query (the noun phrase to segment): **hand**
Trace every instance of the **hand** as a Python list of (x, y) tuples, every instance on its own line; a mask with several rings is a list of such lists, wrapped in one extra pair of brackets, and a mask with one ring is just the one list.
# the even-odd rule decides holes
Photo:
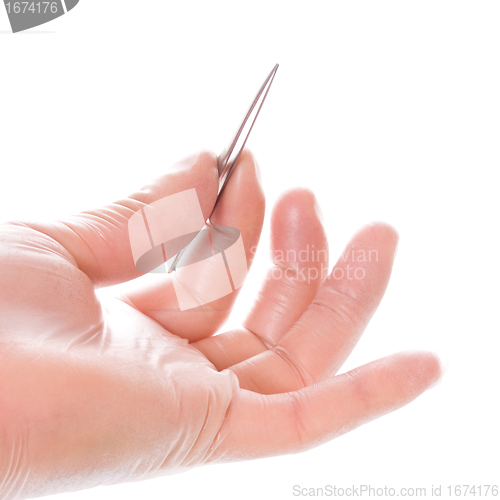
[[(127, 227), (129, 217), (143, 206), (174, 193), (195, 188), (205, 220), (210, 215), (217, 195), (216, 157), (205, 152), (181, 162), (165, 176), (126, 199), (104, 208), (63, 220), (44, 223), (6, 223), (0, 227), (0, 498), (25, 498), (178, 472), (198, 465), (296, 452), (316, 446), (413, 400), (440, 377), (439, 361), (430, 353), (401, 353), (373, 362), (342, 375), (333, 376), (347, 359), (383, 296), (390, 274), (397, 241), (397, 232), (385, 224), (369, 224), (354, 236), (328, 278), (320, 272), (327, 268), (327, 241), (314, 196), (307, 190), (291, 190), (280, 199), (272, 214), (272, 268), (242, 328), (213, 336), (228, 316), (237, 291), (201, 307), (180, 312), (170, 275), (140, 275), (132, 257)], [(264, 198), (252, 156), (245, 151), (211, 219), (213, 224), (237, 227), (241, 232), (249, 266), (260, 235), (264, 213)], [(99, 299), (95, 288), (121, 283), (110, 296)], [(316, 251), (316, 259), (299, 257), (307, 247)], [(197, 287), (210, 286), (201, 279)]]

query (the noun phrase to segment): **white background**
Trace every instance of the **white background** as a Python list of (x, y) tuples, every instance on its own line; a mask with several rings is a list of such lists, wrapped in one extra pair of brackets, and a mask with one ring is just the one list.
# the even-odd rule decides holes
[[(343, 371), (398, 350), (420, 348), (437, 351), (447, 366), (442, 383), (406, 407), (312, 451), (298, 455), (201, 468), (181, 475), (59, 496), (68, 499), (266, 498), (293, 499), (292, 486), (356, 485), (426, 487), (452, 484), (500, 484), (498, 325), (499, 242), (500, 10), (499, 2), (410, 2), (180, 1), (82, 0), (68, 15), (28, 32), (12, 35), (5, 11), (0, 8), (0, 219), (52, 217), (98, 206), (133, 191), (174, 161), (200, 148), (221, 149), (229, 138), (264, 77), (277, 61), (281, 67), (249, 143), (260, 163), (269, 204), (287, 187), (308, 186), (314, 190), (324, 211), (333, 262), (355, 229), (372, 220), (385, 220), (398, 228), (401, 238), (394, 271), (385, 299)], [(247, 309), (266, 265), (267, 224), (262, 249), (230, 322), (236, 324)]]

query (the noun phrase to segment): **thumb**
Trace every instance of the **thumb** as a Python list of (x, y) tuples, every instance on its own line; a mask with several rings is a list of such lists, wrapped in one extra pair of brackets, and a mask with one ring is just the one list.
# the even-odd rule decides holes
[[(140, 265), (139, 255), (144, 245), (131, 233), (142, 230), (137, 227), (143, 217), (145, 206), (151, 211), (151, 221), (158, 227), (174, 226), (178, 229), (183, 223), (182, 208), (172, 211), (161, 209), (154, 213), (154, 203), (172, 195), (184, 192), (189, 193), (189, 201), (195, 200), (199, 203), (197, 223), (202, 227), (204, 222), (209, 216), (216, 201), (218, 184), (217, 159), (213, 153), (204, 151), (179, 161), (167, 173), (128, 197), (101, 208), (85, 212), (60, 220), (24, 224), (52, 238), (64, 247), (74, 258), (78, 266), (92, 281), (97, 286), (108, 286), (133, 279), (152, 269), (147, 269), (147, 264)], [(163, 257), (169, 258), (181, 249), (173, 246), (167, 256), (163, 247)], [(147, 226), (142, 228), (143, 236), (147, 237), (149, 230)], [(181, 238), (177, 238), (177, 244), (187, 244)], [(195, 229), (191, 226), (190, 233)]]

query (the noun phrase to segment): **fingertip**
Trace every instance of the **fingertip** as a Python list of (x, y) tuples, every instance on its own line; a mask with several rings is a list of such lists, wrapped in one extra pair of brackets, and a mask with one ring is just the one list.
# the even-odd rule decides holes
[[(282, 193), (275, 206), (271, 217), (272, 247), (272, 256), (286, 254), (288, 263), (298, 265), (303, 268), (306, 264), (313, 267), (320, 262), (313, 258), (309, 263), (309, 252), (314, 252), (315, 256), (319, 255), (324, 264), (328, 264), (328, 257), (327, 253), (328, 245), (326, 233), (324, 228), (321, 210), (314, 194), (309, 188), (294, 188)], [(307, 253), (307, 262), (299, 258), (299, 252)]]
[(427, 374), (428, 378), (428, 383), (427, 390), (434, 387), (442, 382), (443, 376), (447, 369), (444, 362), (435, 352), (429, 351), (424, 351), (420, 353), (420, 354), (423, 365), (423, 371)]
[(201, 169), (204, 169), (211, 173), (215, 172), (218, 176), (217, 169), (217, 156), (212, 150), (202, 149), (197, 153), (197, 157), (196, 166)]
[(256, 177), (260, 185), (262, 185), (262, 176), (260, 166), (253, 153), (251, 150), (245, 149), (243, 152), (244, 154), (249, 155), (250, 159), (253, 163), (255, 171)]
[(275, 208), (278, 209), (291, 209), (294, 205), (304, 203), (308, 205), (312, 205), (316, 202), (316, 198), (312, 190), (308, 188), (304, 187), (296, 187), (285, 190), (278, 198)]
[(302, 187), (289, 189), (280, 195), (273, 210), (272, 221), (272, 226), (280, 226), (283, 224), (290, 228), (297, 229), (297, 223), (304, 227), (304, 223), (311, 222), (319, 222), (322, 226), (323, 217), (320, 206), (314, 194), (310, 189)]
[(432, 387), (438, 383), (442, 377), (443, 369), (440, 359), (436, 354), (430, 351), (403, 351), (397, 355), (400, 359), (407, 367), (407, 372), (409, 377), (409, 381), (420, 386), (422, 390), (426, 390)]
[(323, 212), (319, 203), (317, 199), (315, 199), (314, 208), (319, 221), (320, 221), (323, 226), (324, 224), (324, 217)]
[(217, 158), (213, 152), (206, 150), (202, 150), (180, 160), (167, 169), (163, 175), (153, 180), (138, 191), (127, 198), (129, 198), (148, 205), (162, 198), (194, 188), (196, 192), (204, 217), (208, 217), (215, 203), (217, 196), (218, 181)]
[(211, 217), (211, 223), (214, 225), (233, 225), (241, 230), (238, 224), (243, 225), (251, 220), (253, 224), (261, 225), (263, 221), (265, 206), (265, 196), (260, 181), (257, 164), (252, 153), (248, 150), (244, 150), (241, 154), (226, 187), (222, 193), (215, 209)]
[(253, 176), (259, 185), (260, 187), (262, 184), (262, 177), (260, 167), (255, 155), (251, 149), (245, 148), (241, 153), (235, 170), (232, 175), (234, 176), (240, 169), (246, 170), (250, 170), (253, 174)]
[(251, 150), (244, 149), (241, 154), (232, 172), (228, 186), (232, 184), (240, 184), (243, 180), (246, 182), (251, 181), (258, 184), (260, 186), (261, 180), (259, 167), (254, 155)]
[[(368, 260), (371, 264), (376, 263), (379, 270), (387, 274), (388, 279), (393, 265), (399, 242), (399, 233), (393, 226), (385, 222), (379, 221), (375, 221), (364, 225), (353, 235), (346, 247), (346, 251), (342, 255), (337, 265), (343, 265), (346, 261), (346, 257), (351, 257), (351, 261), (355, 256), (354, 251), (361, 255), (368, 256)], [(363, 257), (358, 256), (359, 260)]]
[(241, 153), (239, 158), (238, 163), (241, 161), (242, 162), (250, 163), (256, 166), (257, 165), (257, 161), (256, 160), (255, 155), (251, 149), (249, 149), (245, 148)]
[(367, 234), (376, 239), (377, 240), (389, 243), (395, 248), (396, 248), (399, 241), (399, 233), (395, 227), (388, 223), (384, 221), (373, 221), (363, 226), (355, 235)]
[(217, 168), (217, 156), (211, 150), (202, 149), (195, 153), (189, 155), (174, 163), (167, 169), (168, 173), (172, 173), (189, 172), (190, 170), (203, 171), (207, 170), (209, 172)]

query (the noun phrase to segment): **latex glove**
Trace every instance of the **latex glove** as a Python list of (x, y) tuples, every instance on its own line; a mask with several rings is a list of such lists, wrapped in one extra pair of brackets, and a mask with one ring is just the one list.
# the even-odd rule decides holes
[[(385, 358), (333, 378), (350, 353), (380, 301), (388, 282), (398, 234), (384, 223), (365, 226), (347, 246), (348, 251), (377, 251), (377, 260), (355, 263), (364, 273), (363, 279), (348, 279), (346, 269), (354, 264), (347, 253), (335, 265), (331, 279), (311, 278), (327, 262), (301, 262), (299, 251), (306, 248), (327, 249), (327, 241), (313, 194), (304, 190), (290, 191), (279, 200), (272, 217), (272, 254), (275, 264), (242, 328), (212, 337), (229, 314), (236, 292), (195, 310), (179, 311), (170, 276), (147, 275), (119, 286), (112, 296), (99, 301), (94, 288), (124, 282), (140, 276), (132, 258), (126, 221), (144, 205), (174, 193), (195, 187), (205, 219), (210, 215), (217, 193), (216, 157), (203, 152), (178, 164), (171, 172), (130, 197), (99, 210), (48, 223), (8, 223), (0, 226), (0, 498), (26, 498), (179, 472), (199, 465), (296, 452), (318, 445), (413, 400), (440, 376), (437, 358), (428, 353), (402, 353)], [(211, 219), (214, 224), (237, 227), (242, 233), (249, 265), (260, 234), (264, 212), (264, 198), (251, 154), (244, 153)]]

